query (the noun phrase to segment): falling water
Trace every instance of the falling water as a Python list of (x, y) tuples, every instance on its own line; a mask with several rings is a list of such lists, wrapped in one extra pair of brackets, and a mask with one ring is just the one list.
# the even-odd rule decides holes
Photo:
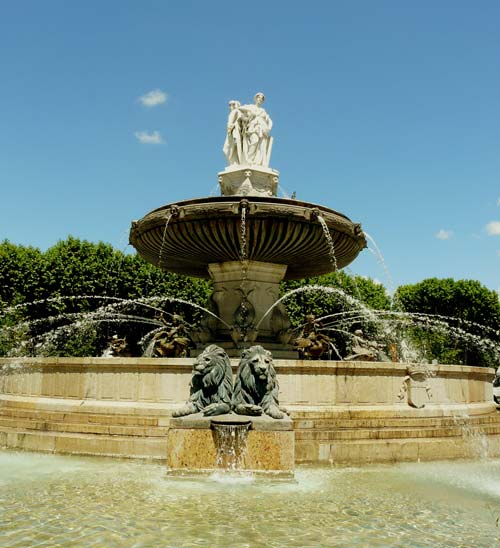
[(217, 452), (216, 459), (216, 468), (230, 471), (243, 470), (246, 453), (248, 432), (251, 424), (250, 422), (239, 424), (232, 424), (212, 422), (211, 426), (213, 430), (214, 440)]
[(158, 267), (160, 268), (162, 267), (162, 263), (164, 247), (165, 244), (168, 225), (172, 216), (172, 212), (170, 210), (167, 214), (166, 220), (163, 232), (162, 241), (159, 252), (158, 261)]
[(247, 259), (247, 254), (246, 225), (246, 206), (242, 204), (241, 211), (241, 240), (240, 255), (242, 261)]
[(329, 257), (334, 271), (338, 271), (338, 267), (337, 262), (333, 240), (327, 225), (325, 221), (321, 215), (318, 215), (317, 218), (321, 226), (326, 240), (328, 245), (329, 251)]
[(469, 414), (467, 410), (460, 410), (460, 412), (456, 412), (452, 415), (452, 419), (455, 425), (459, 427), (461, 431), (463, 440), (467, 443), (471, 451), (472, 456), (479, 459), (487, 459), (489, 455), (489, 441), (487, 436), (481, 427), (473, 425)]

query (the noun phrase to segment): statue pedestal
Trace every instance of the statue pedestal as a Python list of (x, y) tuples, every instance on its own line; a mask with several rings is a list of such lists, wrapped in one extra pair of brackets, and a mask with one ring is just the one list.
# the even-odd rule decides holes
[[(200, 413), (184, 417), (171, 419), (167, 445), (167, 474), (175, 476), (189, 476), (212, 473), (217, 471), (248, 472), (275, 478), (292, 479), (294, 474), (294, 436), (292, 420), (288, 417), (279, 420), (264, 416), (254, 417), (239, 415), (233, 413), (212, 417), (206, 417)], [(249, 424), (239, 466), (226, 468), (220, 460), (220, 439), (216, 434), (216, 428), (237, 426)]]
[(226, 196), (232, 195), (269, 197), (277, 195), (279, 180), (279, 172), (275, 170), (261, 166), (241, 165), (229, 166), (223, 171), (218, 174), (218, 178), (221, 189), (221, 195)]
[[(209, 264), (208, 269), (214, 287), (212, 295), (212, 301), (217, 307), (217, 314), (225, 323), (219, 322), (216, 329), (217, 333), (227, 340), (254, 342), (258, 334), (259, 340), (276, 341), (286, 345), (289, 341), (283, 340), (290, 324), (284, 305), (278, 305), (264, 318), (265, 314), (279, 298), (279, 285), (285, 276), (287, 265), (245, 260)], [(254, 328), (259, 324), (258, 333)]]

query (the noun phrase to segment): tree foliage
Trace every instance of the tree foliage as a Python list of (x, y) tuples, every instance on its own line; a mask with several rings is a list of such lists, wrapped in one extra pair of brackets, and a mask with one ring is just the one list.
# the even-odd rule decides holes
[[(114, 333), (137, 340), (151, 329), (151, 324), (141, 323), (140, 318), (151, 320), (162, 310), (169, 314), (180, 314), (189, 322), (194, 321), (199, 313), (196, 308), (182, 303), (178, 299), (205, 306), (209, 291), (209, 282), (164, 272), (135, 255), (128, 255), (114, 249), (108, 244), (83, 241), (70, 236), (44, 252), (30, 247), (18, 246), (6, 241), (0, 243), (0, 303), (1, 321), (0, 352), (4, 355), (19, 345), (20, 341), (30, 340), (31, 344), (22, 351), (35, 352), (35, 346), (43, 340), (46, 352), (53, 354), (82, 355), (99, 353), (106, 342)], [(149, 306), (143, 302), (154, 296), (170, 297), (178, 300), (152, 301)], [(134, 322), (119, 321), (119, 314), (135, 317)], [(96, 311), (100, 311), (92, 322), (87, 321)], [(48, 340), (45, 333), (52, 333)]]
[(419, 324), (410, 330), (412, 337), (419, 342), (426, 351), (428, 360), (434, 359), (442, 363), (452, 363), (474, 365), (488, 365), (496, 367), (497, 352), (493, 349), (500, 341), (500, 305), (497, 293), (488, 289), (476, 280), (459, 280), (430, 278), (416, 284), (400, 286), (394, 297), (405, 312), (429, 315), (419, 319)]

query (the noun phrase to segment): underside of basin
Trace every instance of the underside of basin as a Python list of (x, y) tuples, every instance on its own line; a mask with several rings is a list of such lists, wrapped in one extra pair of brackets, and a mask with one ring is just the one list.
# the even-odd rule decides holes
[[(366, 245), (366, 240), (359, 224), (354, 223), (342, 214), (319, 205), (287, 199), (274, 198), (224, 196), (184, 201), (166, 205), (149, 213), (139, 221), (133, 221), (130, 233), (130, 242), (144, 259), (167, 271), (198, 277), (209, 278), (209, 264), (242, 260), (243, 253), (245, 259), (265, 263), (288, 265), (283, 279), (295, 279), (324, 274), (346, 266), (351, 263)], [(319, 218), (323, 219), (331, 237), (335, 258), (332, 262), (331, 249)]]

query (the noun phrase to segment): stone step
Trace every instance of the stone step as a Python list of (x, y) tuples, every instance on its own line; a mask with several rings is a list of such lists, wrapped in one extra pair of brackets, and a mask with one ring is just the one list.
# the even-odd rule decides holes
[(456, 426), (452, 428), (448, 427), (438, 428), (396, 429), (387, 428), (372, 430), (374, 429), (352, 429), (330, 430), (295, 430), (295, 437), (297, 441), (317, 441), (340, 440), (360, 440), (364, 439), (369, 440), (381, 439), (390, 440), (396, 439), (421, 438), (470, 438), (479, 437), (483, 435), (500, 435), (500, 425), (493, 425), (463, 430), (462, 427)]
[(380, 439), (344, 440), (316, 442), (296, 440), (295, 447), (295, 457), (296, 463), (316, 463), (321, 462), (340, 465), (365, 464), (412, 461), (424, 461), (437, 460), (445, 458), (453, 459), (458, 458), (479, 458), (483, 456), (494, 456), (499, 454), (500, 444), (500, 435), (486, 437), (486, 445), (473, 438), (455, 438), (451, 437), (443, 438), (436, 437), (430, 438)]
[(450, 427), (468, 425), (477, 425), (500, 424), (500, 414), (496, 415), (489, 415), (465, 417), (443, 417), (399, 418), (359, 419), (294, 419), (294, 429), (298, 430), (319, 429), (325, 430), (330, 429), (341, 429), (346, 428), (350, 429), (359, 428), (383, 428), (387, 427), (396, 428), (441, 427), (446, 426)]
[[(384, 420), (388, 419), (401, 420), (419, 418), (465, 418), (483, 416), (500, 416), (500, 414), (492, 402), (481, 402), (464, 406), (428, 406), (418, 409), (407, 406), (370, 406), (362, 407), (328, 406), (322, 409), (313, 408), (297, 409), (292, 406), (288, 406), (289, 412), (294, 420), (370, 420)], [(286, 409), (287, 404), (283, 404)]]
[(89, 434), (81, 434), (57, 432), (27, 431), (21, 431), (3, 426), (0, 430), (0, 447), (30, 451), (38, 451), (65, 454), (71, 454), (131, 458), (162, 461), (166, 461), (166, 437), (156, 438), (149, 438), (126, 436), (113, 436)]
[(65, 422), (82, 423), (110, 424), (128, 426), (126, 425), (139, 426), (158, 426), (159, 421), (159, 417), (138, 415), (107, 413), (98, 414), (96, 413), (89, 413), (84, 410), (80, 411), (68, 412), (48, 410), (4, 406), (0, 408), (0, 416), (7, 417), (13, 417), (40, 420)]
[[(395, 429), (436, 427), (477, 426), (500, 424), (500, 413), (485, 415), (475, 415), (468, 417), (425, 417), (399, 418), (355, 418), (349, 419), (314, 418), (310, 419), (294, 418), (294, 430), (332, 430), (364, 428), (378, 429), (383, 428), (391, 428)], [(69, 412), (24, 408), (16, 406), (2, 406), (0, 410), (0, 417), (22, 420), (32, 420), (51, 423), (92, 424), (105, 426), (144, 427), (167, 427), (171, 418), (167, 416), (152, 416), (106, 413), (89, 413), (84, 410)]]
[(99, 424), (85, 423), (59, 422), (51, 420), (37, 419), (30, 419), (14, 417), (8, 417), (0, 416), (0, 428), (5, 427), (27, 430), (35, 430), (61, 432), (88, 433), (99, 434), (129, 436), (148, 437), (160, 437), (164, 436), (169, 432), (167, 427), (134, 426), (128, 425)]

